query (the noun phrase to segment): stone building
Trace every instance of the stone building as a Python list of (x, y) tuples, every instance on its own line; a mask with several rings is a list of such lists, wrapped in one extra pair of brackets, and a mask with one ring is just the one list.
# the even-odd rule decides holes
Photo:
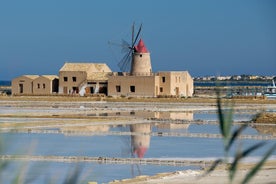
[(129, 75), (125, 73), (118, 73), (114, 72), (110, 77), (109, 75), (108, 84), (108, 96), (131, 96), (136, 97), (134, 96), (147, 97), (167, 96), (188, 97), (192, 97), (194, 89), (193, 88), (193, 80), (187, 71), (171, 71), (169, 72), (163, 72), (153, 73), (149, 76), (137, 76)]
[(164, 72), (166, 71), (162, 72), (158, 72), (157, 75), (159, 78), (158, 85), (157, 85), (159, 89), (156, 95), (165, 96), (170, 96), (170, 95), (174, 96), (189, 97), (193, 95), (193, 90), (194, 92), (193, 85), (193, 80), (188, 71), (170, 71)]
[(13, 79), (12, 82), (12, 94), (15, 95), (24, 95), (33, 94), (33, 80), (39, 77), (39, 75), (24, 75)]
[(81, 96), (100, 93), (110, 96), (121, 96), (144, 97), (156, 97), (160, 96), (177, 97), (192, 97), (194, 90), (193, 80), (188, 71), (162, 71), (155, 73), (152, 72), (150, 53), (147, 49), (142, 39), (141, 38), (137, 45), (130, 49), (131, 57), (131, 67), (129, 72), (112, 72), (110, 68), (104, 63), (72, 63), (66, 62), (59, 71), (59, 77), (46, 75), (42, 76), (34, 75), (26, 75), (16, 78), (12, 82), (12, 94), (51, 94), (56, 93), (65, 95), (72, 94), (76, 94)]
[(50, 95), (58, 92), (58, 83), (59, 81), (58, 76), (54, 75), (41, 75), (43, 76), (35, 75), (23, 75), (12, 80), (12, 94), (15, 95), (33, 95), (31, 94), (38, 95)]
[(108, 79), (108, 95), (113, 96), (134, 96), (149, 97), (166, 96), (189, 97), (193, 95), (193, 79), (187, 71), (173, 71), (152, 73), (150, 54), (141, 38), (138, 44), (135, 48), (133, 53), (130, 73), (120, 72), (114, 72)]
[(58, 93), (59, 79), (60, 78), (56, 75), (43, 75), (38, 77), (33, 80), (33, 94), (45, 95), (54, 94)]
[(121, 73), (113, 73), (112, 76), (109, 76), (108, 83), (108, 95), (111, 96), (131, 96), (135, 97), (136, 96), (151, 97), (155, 97), (156, 95), (156, 84), (159, 79), (158, 77), (153, 75), (151, 76), (137, 76), (125, 75), (121, 75)]
[(107, 92), (107, 75), (111, 73), (110, 69), (106, 64), (102, 63), (65, 63), (59, 72), (59, 94), (78, 94), (82, 95), (87, 94), (102, 93), (106, 94)]

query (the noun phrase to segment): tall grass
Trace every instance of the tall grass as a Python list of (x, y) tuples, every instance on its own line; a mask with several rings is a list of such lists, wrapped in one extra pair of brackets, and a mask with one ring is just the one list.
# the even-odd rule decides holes
[[(38, 165), (34, 167), (30, 167), (30, 162), (26, 161), (21, 161), (16, 163), (16, 168), (15, 165), (15, 161), (8, 160), (4, 159), (0, 159), (0, 184), (4, 183), (7, 184), (22, 184), (37, 183), (37, 180), (41, 180), (41, 176), (45, 177), (46, 175), (46, 178), (43, 183), (50, 184), (57, 183), (54, 181), (56, 176), (52, 176), (47, 174), (50, 168), (44, 168), (44, 165)], [(88, 183), (88, 181), (85, 181), (85, 178), (81, 178), (83, 168), (81, 165), (77, 164), (70, 168), (63, 180), (62, 180), (58, 183), (65, 184)], [(5, 140), (0, 132), (0, 155), (5, 155), (5, 151), (8, 149), (8, 145), (13, 143), (12, 142), (17, 140)], [(37, 175), (33, 176), (27, 176), (32, 170), (36, 170)], [(28, 154), (32, 153), (34, 149), (34, 145), (30, 145), (29, 148)], [(9, 179), (5, 177), (9, 174)]]
[[(243, 124), (237, 130), (232, 131), (233, 119), (233, 104), (230, 102), (226, 103), (226, 108), (223, 108), (219, 90), (217, 88), (216, 92), (217, 98), (217, 107), (220, 132), (223, 138), (223, 144), (224, 158), (218, 159), (215, 161), (213, 165), (209, 168), (205, 174), (207, 174), (215, 170), (218, 165), (223, 163), (225, 164), (229, 164), (229, 158), (230, 150), (233, 146), (235, 142), (237, 142), (239, 136), (246, 128), (249, 124)], [(242, 148), (236, 150), (233, 161), (230, 162), (230, 166), (228, 167), (229, 183), (233, 183), (235, 177), (238, 170), (238, 166), (242, 159), (246, 158), (251, 153), (258, 149), (261, 149), (267, 142), (263, 141), (258, 143), (257, 143), (244, 150), (240, 149)], [(272, 153), (276, 150), (276, 144), (273, 144), (264, 154), (262, 157), (246, 175), (243, 179), (241, 183), (244, 184), (248, 183), (254, 177), (264, 164)]]

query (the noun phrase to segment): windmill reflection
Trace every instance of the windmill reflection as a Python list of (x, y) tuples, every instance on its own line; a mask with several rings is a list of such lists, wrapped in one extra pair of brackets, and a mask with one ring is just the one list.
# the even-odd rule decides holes
[[(149, 149), (150, 141), (151, 124), (132, 124), (134, 125), (130, 125), (129, 124), (130, 132), (135, 133), (135, 135), (131, 135), (130, 138), (130, 145), (131, 151), (130, 149), (131, 155), (131, 157), (135, 157), (136, 156), (139, 158), (143, 158), (147, 150)], [(131, 165), (131, 171), (132, 177), (134, 177), (142, 174), (139, 166), (138, 164), (133, 164), (135, 165)]]
[(133, 155), (137, 155), (138, 158), (143, 158), (150, 145), (150, 139), (151, 125), (149, 124), (133, 124), (135, 125), (130, 125), (130, 131), (138, 135), (131, 135), (131, 146)]

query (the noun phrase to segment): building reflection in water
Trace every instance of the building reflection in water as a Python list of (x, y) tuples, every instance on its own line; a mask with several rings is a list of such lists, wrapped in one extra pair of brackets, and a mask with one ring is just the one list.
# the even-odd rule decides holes
[(180, 120), (186, 120), (190, 121), (193, 120), (193, 113), (192, 111), (188, 111), (186, 112), (155, 112), (155, 118), (161, 119), (165, 119)]
[(170, 123), (160, 123), (156, 124), (156, 127), (160, 129), (167, 129), (171, 130), (175, 129), (173, 130), (178, 129), (186, 130), (188, 129), (190, 124), (186, 124)]
[[(150, 146), (150, 135), (153, 124), (145, 123), (141, 123), (143, 124), (136, 124), (130, 125), (130, 131), (136, 134), (132, 135), (131, 136), (131, 152), (132, 156), (136, 156), (139, 158), (144, 158), (145, 155)], [(153, 112), (140, 111), (136, 112), (131, 112), (131, 115), (139, 117), (148, 118), (166, 119), (177, 120), (185, 120), (189, 121), (193, 120), (193, 113), (192, 111), (182, 112)], [(174, 123), (156, 123), (153, 125), (160, 129), (188, 129), (189, 125), (190, 124)]]
[(163, 119), (182, 120), (186, 120), (190, 121), (193, 120), (193, 111), (171, 112), (162, 111), (164, 112), (145, 111), (132, 111), (130, 112), (121, 112), (103, 113), (99, 113), (89, 114), (86, 116), (93, 116), (97, 117), (106, 116), (130, 116), (142, 118), (150, 118)]
[(171, 129), (169, 130), (176, 129), (182, 129), (187, 130), (190, 124), (184, 123), (186, 124), (180, 123), (154, 123), (154, 125), (152, 124), (147, 123), (139, 124), (141, 123), (137, 124), (130, 125), (130, 131), (135, 134), (133, 135), (131, 135), (131, 149), (132, 155), (136, 155), (139, 158), (144, 158), (145, 155), (150, 146), (150, 140), (151, 136), (150, 134), (151, 132), (152, 126), (155, 126), (160, 129)]
[(136, 154), (138, 158), (143, 158), (150, 145), (150, 140), (151, 124), (133, 124), (135, 125), (130, 125), (130, 130), (133, 134), (134, 133), (138, 135), (131, 135), (131, 144), (132, 152), (135, 156)]
[(164, 119), (181, 120), (186, 120), (190, 121), (193, 120), (193, 111), (179, 112), (161, 112), (143, 111), (135, 111), (137, 112), (131, 111), (133, 112), (126, 112), (118, 113), (115, 115), (126, 116), (132, 116), (144, 118), (149, 118)]
[(66, 132), (67, 132), (68, 135), (70, 135), (70, 133), (74, 133), (74, 134), (78, 133), (80, 134), (84, 133), (97, 132), (109, 132), (110, 128), (110, 125), (94, 125), (92, 126), (80, 126), (64, 127), (60, 128), (61, 131)]
[[(131, 153), (131, 156), (136, 156), (143, 159), (150, 146), (150, 142), (152, 127), (154, 126), (160, 129), (168, 129), (172, 130), (175, 129), (179, 129), (179, 130), (183, 129), (187, 130), (190, 124), (184, 123), (178, 123), (174, 121), (170, 122), (169, 120), (185, 120), (189, 121), (193, 120), (193, 111), (179, 112), (157, 112), (139, 111), (137, 112), (128, 112), (116, 113), (115, 117), (116, 116), (124, 116), (128, 115), (133, 116), (147, 118), (165, 119), (167, 122), (158, 122), (153, 124), (149, 123), (144, 123), (132, 124), (128, 126), (126, 125), (120, 125), (121, 132), (128, 131), (135, 133), (130, 138), (131, 140), (128, 139), (126, 144), (129, 147), (123, 152), (129, 154)], [(61, 130), (67, 133), (65, 135), (73, 135), (94, 132), (106, 132), (113, 131), (109, 129), (119, 125), (93, 125), (91, 126), (76, 126), (62, 127)], [(106, 116), (115, 114), (105, 114)], [(97, 114), (94, 115), (97, 116)]]

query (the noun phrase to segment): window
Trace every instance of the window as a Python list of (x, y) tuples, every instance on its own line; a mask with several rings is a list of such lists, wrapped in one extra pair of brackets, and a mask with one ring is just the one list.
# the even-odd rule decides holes
[(19, 93), (23, 93), (23, 84), (19, 84)]
[(130, 86), (130, 92), (135, 92), (135, 86)]
[(162, 82), (165, 83), (165, 77), (162, 77)]
[(40, 88), (40, 84), (38, 82), (37, 86), (38, 90)]
[(77, 78), (76, 77), (72, 77), (72, 81), (75, 82), (76, 82)]
[(116, 92), (121, 92), (121, 86), (117, 85), (116, 88)]
[(73, 90), (72, 93), (74, 94), (78, 94), (79, 92), (79, 88), (77, 87), (73, 87), (72, 90)]
[(46, 87), (45, 83), (43, 83), (43, 89), (47, 88)]
[(160, 87), (160, 92), (163, 92), (163, 87)]
[(64, 77), (64, 82), (67, 82), (68, 81), (68, 77)]

